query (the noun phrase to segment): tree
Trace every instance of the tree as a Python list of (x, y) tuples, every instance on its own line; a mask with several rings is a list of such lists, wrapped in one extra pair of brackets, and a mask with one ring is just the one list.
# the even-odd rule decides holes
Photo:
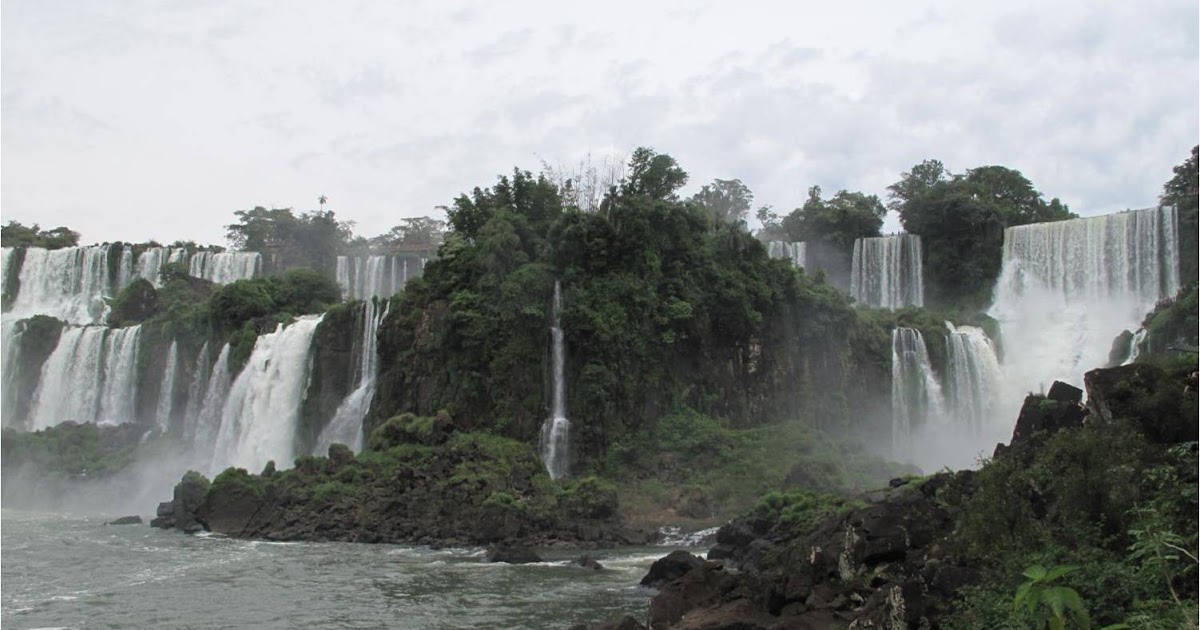
[(1198, 272), (1197, 265), (1198, 252), (1197, 233), (1200, 228), (1198, 217), (1200, 213), (1200, 144), (1192, 149), (1190, 156), (1182, 163), (1174, 167), (1172, 179), (1165, 183), (1160, 200), (1160, 204), (1176, 206), (1178, 212), (1180, 251), (1180, 274), (1181, 282), (1186, 285), (1197, 281)]
[(753, 193), (738, 179), (727, 180), (715, 179), (712, 184), (706, 185), (689, 200), (703, 207), (715, 222), (736, 224), (745, 220), (749, 212), (753, 198)]
[(59, 227), (49, 230), (42, 230), (38, 224), (27, 226), (15, 221), (10, 221), (0, 228), (0, 243), (5, 247), (40, 247), (48, 249), (57, 249), (77, 246), (80, 234), (65, 227)]
[(500, 176), (496, 185), (488, 189), (474, 188), (470, 195), (460, 195), (446, 211), (450, 229), (468, 239), (475, 239), (484, 225), (500, 211), (510, 211), (525, 218), (533, 228), (540, 232), (562, 213), (562, 199), (556, 186), (543, 174), (535, 177), (528, 171), (514, 169), (512, 178)]
[(389, 232), (371, 239), (371, 243), (382, 249), (387, 250), (408, 246), (435, 246), (440, 245), (444, 238), (445, 222), (431, 217), (414, 217), (401, 219), (401, 224), (392, 227)]
[(226, 226), (227, 239), (235, 250), (262, 252), (277, 270), (305, 266), (322, 272), (333, 273), (338, 253), (343, 250), (351, 235), (352, 222), (337, 221), (334, 211), (320, 210), (296, 215), (291, 208), (271, 209), (257, 206), (252, 209), (235, 211), (238, 222)]
[(809, 196), (803, 206), (795, 210), (782, 220), (782, 227), (790, 241), (827, 242), (843, 250), (849, 250), (857, 238), (879, 236), (886, 210), (877, 196), (842, 190), (826, 201), (822, 199), (820, 186), (814, 186), (809, 189)]
[(660, 154), (648, 147), (639, 147), (632, 153), (627, 171), (628, 175), (623, 179), (620, 188), (620, 194), (627, 197), (636, 196), (644, 196), (654, 200), (677, 200), (676, 192), (688, 182), (688, 174), (680, 168), (675, 159), (666, 154)]

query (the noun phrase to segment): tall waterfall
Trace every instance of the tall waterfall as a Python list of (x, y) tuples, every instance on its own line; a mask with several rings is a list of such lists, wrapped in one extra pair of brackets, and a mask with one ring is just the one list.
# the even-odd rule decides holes
[(195, 444), (206, 445), (211, 444), (218, 434), (224, 406), (231, 387), (233, 375), (229, 365), (230, 344), (226, 343), (220, 350), (203, 387), (204, 393), (197, 406), (195, 415), (188, 418), (186, 422)]
[(88, 326), (65, 328), (57, 346), (44, 364), (30, 414), (34, 429), (42, 429), (65, 421), (119, 424), (135, 420), (137, 393), (137, 353), (141, 326), (118, 329)]
[(149, 281), (157, 287), (162, 285), (159, 274), (163, 265), (169, 263), (187, 263), (189, 259), (189, 251), (185, 248), (152, 247), (146, 250), (138, 257), (133, 271), (135, 276)]
[(0, 424), (5, 427), (13, 425), (17, 420), (15, 408), (17, 378), (20, 371), (20, 343), (24, 325), (23, 321), (5, 319), (0, 324), (0, 359), (2, 363), (0, 375), (0, 381), (3, 385), (0, 391)]
[(113, 296), (121, 287), (112, 285), (112, 277), (121, 275), (109, 273), (110, 245), (53, 249), (27, 248), (20, 268), (18, 291), (9, 316), (19, 319), (37, 314), (50, 315), (71, 323), (85, 324), (100, 323), (108, 310), (103, 298)]
[(382, 300), (368, 299), (363, 304), (363, 313), (356, 330), (358, 341), (354, 349), (357, 354), (355, 385), (353, 391), (341, 402), (334, 415), (319, 437), (314, 452), (319, 455), (327, 452), (329, 446), (334, 443), (346, 444), (358, 452), (364, 447), (363, 421), (369, 409), (374, 392), (378, 372), (377, 331), (389, 312), (390, 303)]
[(921, 242), (919, 236), (908, 234), (899, 234), (882, 237), (859, 238), (854, 243), (851, 267), (851, 295), (858, 303), (873, 307), (880, 307), (894, 310), (908, 305), (922, 306), (924, 297)]
[(941, 387), (933, 371), (924, 339), (919, 331), (912, 328), (900, 327), (892, 331), (892, 451), (895, 458), (902, 461), (912, 461), (915, 435), (928, 422), (940, 423), (943, 418), (943, 400)]
[[(423, 267), (424, 260), (404, 255), (362, 255), (358, 256), (337, 256), (336, 279), (342, 290), (343, 298), (347, 300), (379, 298), (387, 298), (401, 291), (410, 279), (419, 276)], [(414, 263), (410, 268), (410, 257)]]
[(225, 252), (217, 253), (205, 251), (200, 251), (193, 254), (189, 262), (189, 275), (219, 284), (227, 284), (238, 280), (254, 278), (261, 273), (262, 265), (262, 259), (260, 254), (256, 252)]
[(807, 246), (805, 242), (770, 241), (768, 244), (768, 253), (771, 258), (784, 258), (790, 260), (794, 266), (801, 268), (805, 268)]
[(989, 314), (999, 321), (1005, 357), (1004, 367), (1009, 387), (1007, 398), (1019, 402), (1024, 393), (1045, 388), (1055, 379), (1079, 384), (1083, 372), (1106, 364), (1112, 339), (1123, 330), (1135, 330), (1158, 299), (1174, 295), (1179, 289), (1179, 260), (1176, 209), (1163, 207), (1095, 217), (1013, 227), (1005, 231), (1002, 270)]
[(170, 346), (166, 360), (166, 371), (160, 386), (159, 395), (156, 410), (156, 419), (160, 430), (165, 431), (171, 427), (171, 418), (173, 409), (174, 395), (178, 358), (177, 341), (173, 340)]
[(559, 319), (561, 304), (560, 283), (556, 280), (554, 286), (552, 336), (553, 345), (552, 356), (553, 381), (552, 404), (552, 414), (544, 423), (541, 434), (541, 453), (548, 472), (552, 479), (561, 479), (569, 474), (570, 467), (569, 436), (570, 424), (566, 417), (565, 364), (565, 354), (563, 334)]
[(285, 467), (293, 461), (295, 436), (311, 363), (310, 344), (314, 333), (323, 316), (303, 316), (285, 328), (281, 323), (274, 332), (260, 336), (246, 365), (233, 383), (223, 409), (213, 457), (213, 470), (219, 470), (227, 466), (237, 466), (257, 471), (270, 459)]

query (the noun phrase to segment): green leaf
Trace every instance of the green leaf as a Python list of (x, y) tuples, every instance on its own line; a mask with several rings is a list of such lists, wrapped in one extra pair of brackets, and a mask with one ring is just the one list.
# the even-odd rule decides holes
[(1024, 602), (1028, 595), (1032, 586), (1032, 582), (1025, 582), (1020, 585), (1015, 596), (1013, 603), (1014, 608), (1019, 608), (1022, 603)]
[(1078, 570), (1079, 566), (1065, 565), (1061, 565), (1053, 568), (1047, 572), (1041, 581), (1046, 582), (1050, 582), (1058, 578)]
[(1047, 574), (1047, 570), (1042, 565), (1033, 565), (1025, 569), (1023, 573), (1024, 576), (1034, 581), (1040, 581)]

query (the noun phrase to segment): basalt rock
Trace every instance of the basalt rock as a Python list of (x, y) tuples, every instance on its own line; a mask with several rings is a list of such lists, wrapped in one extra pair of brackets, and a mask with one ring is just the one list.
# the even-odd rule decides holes
[(497, 547), (488, 550), (486, 561), (494, 563), (523, 564), (543, 562), (543, 560), (537, 553), (530, 549), (524, 548)]
[(640, 586), (656, 587), (676, 579), (682, 576), (694, 568), (704, 566), (705, 561), (701, 558), (683, 550), (676, 550), (654, 562), (646, 576), (640, 582)]
[(105, 525), (131, 525), (142, 524), (143, 522), (142, 517), (135, 515), (121, 517), (109, 522), (105, 523)]

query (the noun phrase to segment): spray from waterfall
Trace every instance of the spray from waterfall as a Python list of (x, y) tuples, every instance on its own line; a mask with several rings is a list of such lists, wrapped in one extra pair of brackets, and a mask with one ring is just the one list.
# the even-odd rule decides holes
[(543, 460), (552, 479), (560, 479), (568, 476), (570, 467), (569, 440), (570, 425), (566, 416), (565, 365), (565, 354), (563, 332), (560, 325), (561, 295), (559, 282), (555, 280), (554, 290), (551, 333), (553, 345), (552, 352), (553, 385), (552, 400), (552, 413), (543, 426), (541, 434), (541, 451)]
[(807, 246), (805, 242), (770, 241), (768, 244), (768, 255), (773, 258), (782, 258), (790, 260), (795, 267), (803, 269), (806, 268), (806, 260)]

